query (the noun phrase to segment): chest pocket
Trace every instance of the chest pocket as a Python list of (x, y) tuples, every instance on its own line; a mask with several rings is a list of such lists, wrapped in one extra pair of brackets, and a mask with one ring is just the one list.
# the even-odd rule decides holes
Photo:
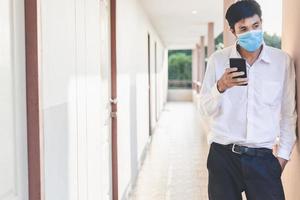
[(261, 94), (262, 102), (267, 105), (272, 106), (276, 106), (280, 104), (281, 100), (281, 82), (277, 81), (267, 81), (265, 80), (261, 82)]

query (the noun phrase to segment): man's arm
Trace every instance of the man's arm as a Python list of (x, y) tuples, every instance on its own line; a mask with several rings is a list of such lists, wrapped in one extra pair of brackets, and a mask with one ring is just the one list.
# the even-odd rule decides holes
[(296, 100), (295, 91), (296, 87), (295, 68), (292, 59), (288, 56), (286, 57), (287, 63), (284, 83), (283, 90), (281, 113), (280, 128), (280, 137), (279, 146), (278, 150), (277, 155), (281, 164), (283, 169), (286, 163), (282, 160), (290, 160), (290, 155), (294, 146), (296, 138), (296, 123), (297, 119), (296, 106)]
[(205, 74), (201, 88), (199, 97), (200, 105), (200, 110), (201, 114), (208, 116), (211, 116), (218, 111), (218, 107), (220, 106), (221, 98), (222, 93), (218, 90), (217, 85), (215, 69), (215, 65), (214, 58), (215, 57), (211, 56), (208, 61), (206, 70)]
[(219, 80), (217, 82), (216, 77), (216, 59), (213, 54), (209, 59), (207, 65), (207, 69), (205, 75), (200, 93), (200, 112), (205, 115), (207, 116), (211, 116), (218, 112), (218, 110), (220, 106), (222, 93), (223, 93), (228, 89), (234, 86), (241, 85), (247, 83), (248, 79), (246, 78), (236, 78), (239, 76), (244, 75), (244, 72), (237, 72), (238, 69), (236, 67), (230, 68), (226, 68), (223, 74)]

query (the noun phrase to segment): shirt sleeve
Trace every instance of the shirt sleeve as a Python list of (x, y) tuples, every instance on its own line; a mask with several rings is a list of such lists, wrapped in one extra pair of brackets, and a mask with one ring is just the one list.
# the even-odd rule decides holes
[(221, 94), (217, 88), (217, 83), (215, 69), (216, 68), (214, 54), (209, 58), (206, 70), (203, 81), (199, 96), (200, 108), (200, 113), (203, 115), (207, 116), (211, 116), (217, 113), (219, 109), (221, 101), (222, 92)]
[(287, 160), (289, 160), (296, 138), (296, 123), (297, 119), (296, 106), (296, 98), (295, 91), (296, 87), (295, 68), (292, 59), (287, 55), (287, 65), (284, 83), (281, 110), (280, 131), (279, 146), (277, 156)]

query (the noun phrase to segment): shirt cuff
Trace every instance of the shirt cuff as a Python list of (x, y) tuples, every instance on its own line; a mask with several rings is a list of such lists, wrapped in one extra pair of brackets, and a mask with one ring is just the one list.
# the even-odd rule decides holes
[(212, 93), (211, 93), (214, 98), (217, 98), (221, 96), (224, 92), (222, 93), (218, 90), (217, 86), (217, 82), (216, 82), (213, 87), (212, 89)]
[(290, 158), (291, 152), (286, 150), (281, 147), (279, 147), (277, 154), (277, 156), (286, 160), (290, 160)]

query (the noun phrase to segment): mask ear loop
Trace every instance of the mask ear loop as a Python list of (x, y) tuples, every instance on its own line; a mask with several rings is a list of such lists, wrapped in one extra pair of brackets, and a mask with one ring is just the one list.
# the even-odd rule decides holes
[(236, 45), (239, 45), (239, 40), (237, 36), (235, 41)]
[(239, 44), (239, 38), (237, 33), (236, 36), (235, 43), (237, 47)]

